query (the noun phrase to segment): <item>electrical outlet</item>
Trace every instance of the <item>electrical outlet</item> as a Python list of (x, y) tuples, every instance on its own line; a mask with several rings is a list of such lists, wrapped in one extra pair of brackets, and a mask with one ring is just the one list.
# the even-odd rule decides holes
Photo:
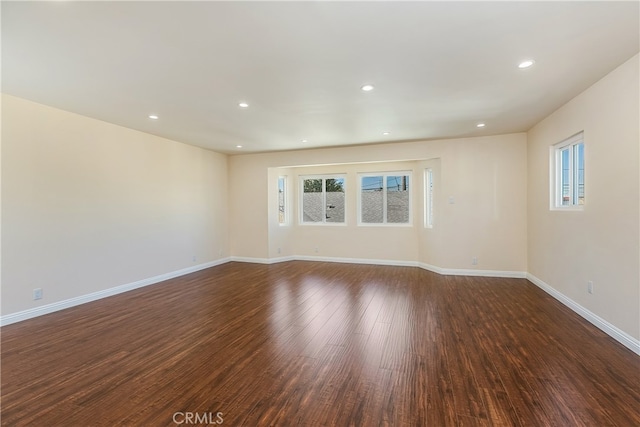
[(223, 256), (223, 249), (219, 249), (219, 256)]
[(33, 300), (38, 300), (43, 298), (43, 292), (42, 288), (37, 288), (33, 290)]
[(594, 286), (593, 281), (588, 281), (587, 284), (587, 290), (589, 294), (593, 294)]
[(195, 262), (197, 261), (197, 256), (194, 255), (192, 258), (192, 261)]
[(279, 246), (277, 249), (277, 253), (280, 254), (281, 254), (281, 249)]
[(478, 259), (477, 257), (473, 257), (472, 260), (472, 265), (478, 265)]
[(315, 253), (318, 253), (319, 252), (319, 248), (317, 247), (315, 247)]

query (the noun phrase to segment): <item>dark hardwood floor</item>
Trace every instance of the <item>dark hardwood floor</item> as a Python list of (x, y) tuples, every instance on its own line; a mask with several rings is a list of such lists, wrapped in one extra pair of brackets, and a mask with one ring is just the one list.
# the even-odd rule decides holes
[(541, 426), (640, 426), (640, 358), (525, 280), (442, 276), (416, 268), (305, 262), (292, 262), (270, 265), (230, 263), (162, 283), (1, 328), (1, 368), (2, 426), (166, 426), (221, 423), (230, 426)]

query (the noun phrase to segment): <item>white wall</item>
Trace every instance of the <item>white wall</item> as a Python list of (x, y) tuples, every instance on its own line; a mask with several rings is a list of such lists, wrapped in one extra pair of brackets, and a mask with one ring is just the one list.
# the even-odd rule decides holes
[[(52, 108), (3, 94), (2, 99), (2, 315), (6, 315), (73, 298), (209, 262), (228, 255), (227, 156)], [(33, 288), (43, 288), (43, 300), (32, 301)]]
[[(384, 260), (404, 262), (418, 262), (444, 269), (469, 269), (508, 272), (526, 272), (526, 134), (512, 134), (487, 137), (385, 144), (363, 147), (350, 147), (230, 156), (229, 160), (231, 217), (230, 228), (233, 256), (263, 260), (292, 255)], [(347, 227), (299, 225), (294, 213), (294, 223), (288, 227), (275, 227), (274, 223), (277, 213), (277, 176), (282, 173), (276, 168), (287, 168), (297, 189), (297, 176), (309, 173), (348, 173)], [(402, 170), (408, 167), (414, 170), (414, 220), (412, 228), (356, 227), (356, 177), (358, 172), (382, 170)], [(422, 225), (423, 200), (422, 175), (430, 160), (436, 167), (436, 224), (433, 230), (423, 230)], [(478, 258), (478, 266), (470, 263), (474, 256)], [(449, 196), (454, 198), (454, 204), (448, 204)], [(277, 246), (282, 248), (281, 254), (277, 254)]]
[[(528, 131), (528, 271), (535, 277), (578, 304), (636, 339), (640, 338), (640, 278), (639, 181), (640, 157), (639, 62), (638, 54)], [(553, 211), (549, 209), (550, 192), (549, 147), (580, 131), (584, 131), (585, 157), (585, 203), (583, 211), (573, 212)], [(588, 280), (594, 281), (594, 294), (587, 293)]]

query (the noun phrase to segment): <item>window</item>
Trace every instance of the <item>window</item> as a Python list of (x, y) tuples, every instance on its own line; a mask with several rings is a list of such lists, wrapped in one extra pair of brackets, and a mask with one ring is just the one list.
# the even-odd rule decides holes
[(278, 220), (279, 224), (284, 225), (288, 224), (288, 216), (286, 208), (287, 204), (287, 184), (286, 186), (287, 176), (280, 176), (278, 179)]
[(433, 228), (433, 173), (432, 169), (425, 169), (425, 213), (424, 224), (425, 228)]
[(577, 208), (581, 208), (585, 202), (585, 173), (583, 133), (582, 132), (552, 147), (552, 170), (555, 175), (552, 180), (554, 184), (552, 194), (552, 208), (564, 209)]
[(302, 177), (301, 182), (302, 191), (301, 208), (302, 217), (300, 221), (304, 224), (315, 224), (332, 223), (345, 224), (345, 178), (341, 176), (332, 176), (330, 177)]
[(406, 172), (394, 172), (383, 174), (366, 174), (360, 175), (359, 208), (359, 224), (410, 224), (410, 173)]

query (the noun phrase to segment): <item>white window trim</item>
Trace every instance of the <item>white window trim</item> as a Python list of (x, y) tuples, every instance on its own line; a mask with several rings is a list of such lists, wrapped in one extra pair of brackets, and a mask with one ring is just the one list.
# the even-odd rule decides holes
[(434, 216), (433, 208), (434, 204), (433, 195), (434, 197), (433, 191), (429, 191), (433, 188), (433, 168), (427, 168), (424, 172), (424, 228), (432, 229), (434, 225), (433, 215)]
[[(278, 185), (281, 179), (283, 182), (283, 195), (284, 209), (283, 213), (284, 221), (282, 222), (279, 221), (279, 214), (280, 210), (279, 201), (279, 195), (278, 198), (278, 203), (277, 207), (278, 211), (278, 222), (279, 226), (287, 226), (291, 225), (290, 217), (291, 218), (290, 212), (289, 193), (289, 181), (287, 175), (278, 176)], [(279, 184), (278, 186), (278, 193), (279, 191)]]
[[(357, 192), (357, 225), (365, 227), (413, 227), (413, 188), (414, 184), (412, 171), (386, 171), (384, 172), (376, 172), (358, 173), (357, 176), (358, 185)], [(362, 178), (369, 177), (377, 177), (382, 175), (383, 179), (384, 188), (386, 191), (386, 178), (389, 176), (409, 176), (409, 219), (407, 223), (388, 223), (386, 207), (387, 203), (387, 192), (383, 190), (383, 206), (385, 207), (383, 210), (383, 223), (370, 223), (362, 222), (362, 196)]]
[[(298, 180), (299, 184), (299, 199), (298, 208), (299, 212), (298, 219), (298, 225), (305, 226), (347, 226), (347, 181), (346, 174), (322, 174), (320, 175), (300, 175)], [(304, 222), (304, 209), (303, 205), (304, 195), (304, 181), (309, 179), (344, 179), (345, 199), (345, 205), (344, 210), (345, 214), (344, 221), (340, 223), (338, 222), (327, 222), (325, 217), (322, 222)], [(326, 190), (323, 184), (323, 205), (326, 206)]]
[[(572, 199), (577, 200), (578, 190), (576, 185), (578, 169), (574, 167), (575, 157), (575, 153), (573, 147), (581, 143), (584, 149), (584, 132), (582, 131), (550, 147), (550, 210), (557, 211), (584, 211), (584, 205), (576, 204), (562, 205), (562, 185), (561, 181), (562, 173), (562, 163), (561, 154), (564, 149), (571, 148), (569, 159), (570, 181), (570, 192), (572, 195)], [(586, 175), (585, 177), (585, 201), (586, 199)]]

